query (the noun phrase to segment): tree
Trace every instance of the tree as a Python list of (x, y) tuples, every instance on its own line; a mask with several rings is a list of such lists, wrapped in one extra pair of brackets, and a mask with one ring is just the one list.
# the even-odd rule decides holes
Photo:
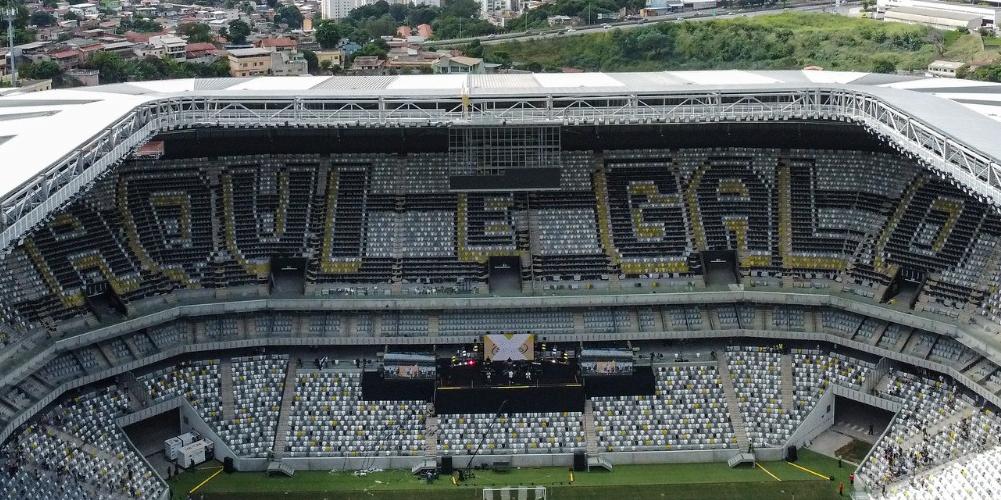
[(303, 57), (307, 62), (307, 70), (309, 74), (314, 75), (318, 74), (319, 67), (319, 63), (317, 55), (313, 51), (309, 50), (302, 50)]
[[(27, 8), (22, 5), (17, 5), (16, 12), (13, 23), (15, 30), (14, 36), (16, 45), (33, 41), (35, 37), (35, 33), (26, 29), (30, 18), (30, 13)], [(2, 44), (6, 44), (8, 37), (7, 28), (8, 26), (6, 18), (0, 18), (0, 39)], [(0, 0), (0, 6), (13, 4), (13, 2), (8, 3), (8, 0)]]
[(302, 28), (303, 16), (297, 7), (286, 4), (278, 8), (274, 20), (275, 24), (285, 24), (294, 29)]
[(322, 48), (327, 49), (335, 48), (341, 36), (336, 23), (328, 20), (323, 20), (315, 27), (315, 38)]
[(511, 66), (512, 61), (511, 56), (507, 51), (502, 50), (498, 50), (486, 55), (486, 60), (489, 62), (498, 64), (506, 68)]
[(32, 13), (28, 22), (32, 25), (43, 27), (51, 26), (56, 23), (56, 18), (47, 12), (41, 11), (37, 11)]
[(247, 38), (251, 33), (250, 25), (243, 21), (238, 19), (231, 21), (228, 25), (228, 33), (230, 41), (234, 44), (244, 44), (247, 42)]
[(407, 24), (411, 26), (418, 26), (422, 24), (431, 24), (439, 15), (441, 10), (437, 8), (420, 5), (414, 7), (409, 10), (406, 20)]
[(874, 73), (894, 73), (896, 70), (896, 63), (891, 59), (887, 57), (878, 57), (873, 60), (871, 70)]
[(128, 79), (128, 74), (125, 62), (118, 55), (113, 53), (100, 51), (93, 53), (83, 66), (89, 69), (95, 69), (99, 71), (99, 81), (103, 84), (124, 82)]
[(391, 36), (396, 33), (396, 23), (388, 13), (380, 17), (366, 20), (359, 25), (361, 29), (369, 33), (372, 37)]
[(364, 45), (353, 55), (354, 57), (365, 56), (376, 56), (384, 60), (388, 54), (389, 48), (388, 44), (382, 39), (377, 39)]
[(471, 57), (482, 58), (483, 56), (483, 47), (478, 39), (472, 42), (466, 46), (464, 52), (467, 56)]
[(442, 7), (444, 16), (448, 17), (465, 18), (469, 19), (478, 17), (481, 9), (480, 4), (475, 0), (448, 0), (444, 2)]
[(266, 3), (269, 8), (274, 9), (276, 8), (278, 4), (278, 0), (266, 0)]
[(78, 21), (80, 19), (78, 15), (74, 12), (73, 11), (69, 11), (63, 15), (63, 20), (74, 20)]
[(138, 17), (132, 20), (122, 20), (120, 23), (120, 28), (124, 30), (130, 30), (142, 33), (154, 33), (163, 31), (163, 26), (153, 20), (140, 17)]
[(41, 5), (46, 8), (50, 8), (54, 9), (58, 7), (58, 0), (42, 0)]
[(63, 73), (58, 64), (50, 60), (44, 60), (36, 63), (29, 62), (19, 65), (18, 69), (21, 76), (26, 79), (39, 80), (51, 79), (55, 81), (61, 79)]
[(183, 23), (178, 26), (177, 30), (178, 34), (186, 38), (188, 43), (196, 43), (213, 42), (214, 38), (211, 29), (207, 24), (201, 23)]

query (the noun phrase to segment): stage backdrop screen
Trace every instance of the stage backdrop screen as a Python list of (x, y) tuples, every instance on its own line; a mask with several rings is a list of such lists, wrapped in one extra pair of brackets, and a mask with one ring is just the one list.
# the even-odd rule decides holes
[(534, 334), (490, 334), (484, 336), (484, 352), (486, 361), (505, 361), (510, 360), (515, 361), (534, 360)]

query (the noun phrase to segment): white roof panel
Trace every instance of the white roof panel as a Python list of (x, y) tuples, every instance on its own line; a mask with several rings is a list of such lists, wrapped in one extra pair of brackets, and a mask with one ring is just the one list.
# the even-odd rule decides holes
[[(265, 77), (248, 79), (182, 80), (146, 82), (131, 82), (127, 85), (55, 90), (37, 93), (11, 94), (0, 97), (0, 136), (5, 138), (0, 145), (0, 193), (8, 193), (68, 155), (140, 104), (172, 95), (238, 96), (248, 94), (259, 96), (294, 94), (310, 98), (329, 96), (370, 99), (385, 96), (453, 99), (466, 89), (471, 97), (497, 95), (536, 97), (561, 93), (639, 93), (684, 92), (694, 89), (751, 87), (765, 85), (789, 89), (808, 88), (812, 85), (847, 85), (866, 90), (992, 157), (1001, 159), (1001, 132), (997, 118), (1001, 113), (1001, 88), (997, 84), (950, 79), (920, 79), (886, 84), (881, 75), (843, 72), (801, 71), (674, 71), (643, 73), (512, 74), (508, 75), (420, 75), (369, 77)], [(44, 115), (57, 110), (55, 116)]]
[(1001, 122), (1001, 107), (993, 105), (989, 105), (968, 103), (959, 103), (963, 106), (983, 115), (998, 121)]
[[(0, 146), (0, 156), (3, 166), (0, 170), (0, 192), (8, 193), (84, 144), (101, 130), (127, 114), (138, 105), (159, 96), (142, 96), (107, 94), (94, 92), (63, 90), (56, 90), (46, 92), (4, 97), (0, 102), (0, 108), (6, 112), (25, 113), (40, 111), (59, 110), (58, 115), (12, 120), (0, 120), (0, 137), (11, 137)], [(43, 105), (46, 100), (58, 103), (73, 99), (94, 101), (82, 104)], [(18, 101), (29, 104), (25, 106), (10, 106)]]
[(952, 78), (928, 78), (925, 79), (905, 81), (888, 84), (883, 86), (899, 89), (916, 90), (930, 88), (952, 88), (1000, 85), (995, 83)]
[(460, 90), (466, 86), (467, 80), (467, 75), (461, 74), (451, 74), (447, 75), (404, 75), (398, 77), (386, 87), (391, 90)]
[(306, 90), (312, 88), (328, 79), (330, 77), (300, 76), (291, 76), (287, 77), (265, 77), (255, 78), (232, 86), (226, 89), (231, 91), (248, 90), (275, 91), (295, 91)]
[(668, 74), (688, 82), (701, 85), (746, 85), (779, 83), (781, 81), (760, 73), (754, 73), (746, 71), (732, 70), (725, 70), (723, 71), (696, 71), (668, 72)]
[(188, 92), (194, 90), (194, 79), (179, 79), (177, 80), (143, 81), (141, 82), (129, 82), (130, 85), (143, 88), (158, 93), (171, 93)]
[(849, 83), (862, 77), (867, 75), (867, 73), (859, 72), (849, 72), (821, 71), (805, 70), (801, 72), (809, 81), (816, 83), (837, 83), (844, 84)]
[(542, 73), (533, 75), (542, 87), (551, 88), (586, 88), (609, 87), (621, 87), (625, 85), (608, 74), (600, 73)]

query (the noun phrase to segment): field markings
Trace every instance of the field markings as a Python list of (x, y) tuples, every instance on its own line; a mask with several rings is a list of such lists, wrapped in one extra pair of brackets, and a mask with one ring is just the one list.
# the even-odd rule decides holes
[(786, 463), (796, 468), (813, 475), (821, 478), (825, 480), (830, 480), (830, 476), (826, 475), (820, 473), (807, 468), (788, 461)]
[(781, 479), (769, 471), (759, 463), (755, 463), (755, 465), (763, 471), (769, 476), (776, 480), (781, 482)]
[(218, 475), (223, 471), (223, 467), (219, 467), (217, 471), (197, 485), (190, 490), (187, 494), (192, 494), (196, 492), (200, 488)]

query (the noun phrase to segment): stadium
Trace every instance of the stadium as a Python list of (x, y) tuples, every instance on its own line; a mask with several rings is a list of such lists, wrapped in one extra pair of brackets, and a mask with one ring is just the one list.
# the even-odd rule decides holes
[(204, 79), (139, 82), (0, 97), (0, 259), (0, 499), (106, 498), (355, 498), (605, 498), (609, 496), (696, 498), (992, 498), (1001, 490), (1001, 213), (1000, 86), (980, 82), (824, 71), (694, 71), (686, 72)]

